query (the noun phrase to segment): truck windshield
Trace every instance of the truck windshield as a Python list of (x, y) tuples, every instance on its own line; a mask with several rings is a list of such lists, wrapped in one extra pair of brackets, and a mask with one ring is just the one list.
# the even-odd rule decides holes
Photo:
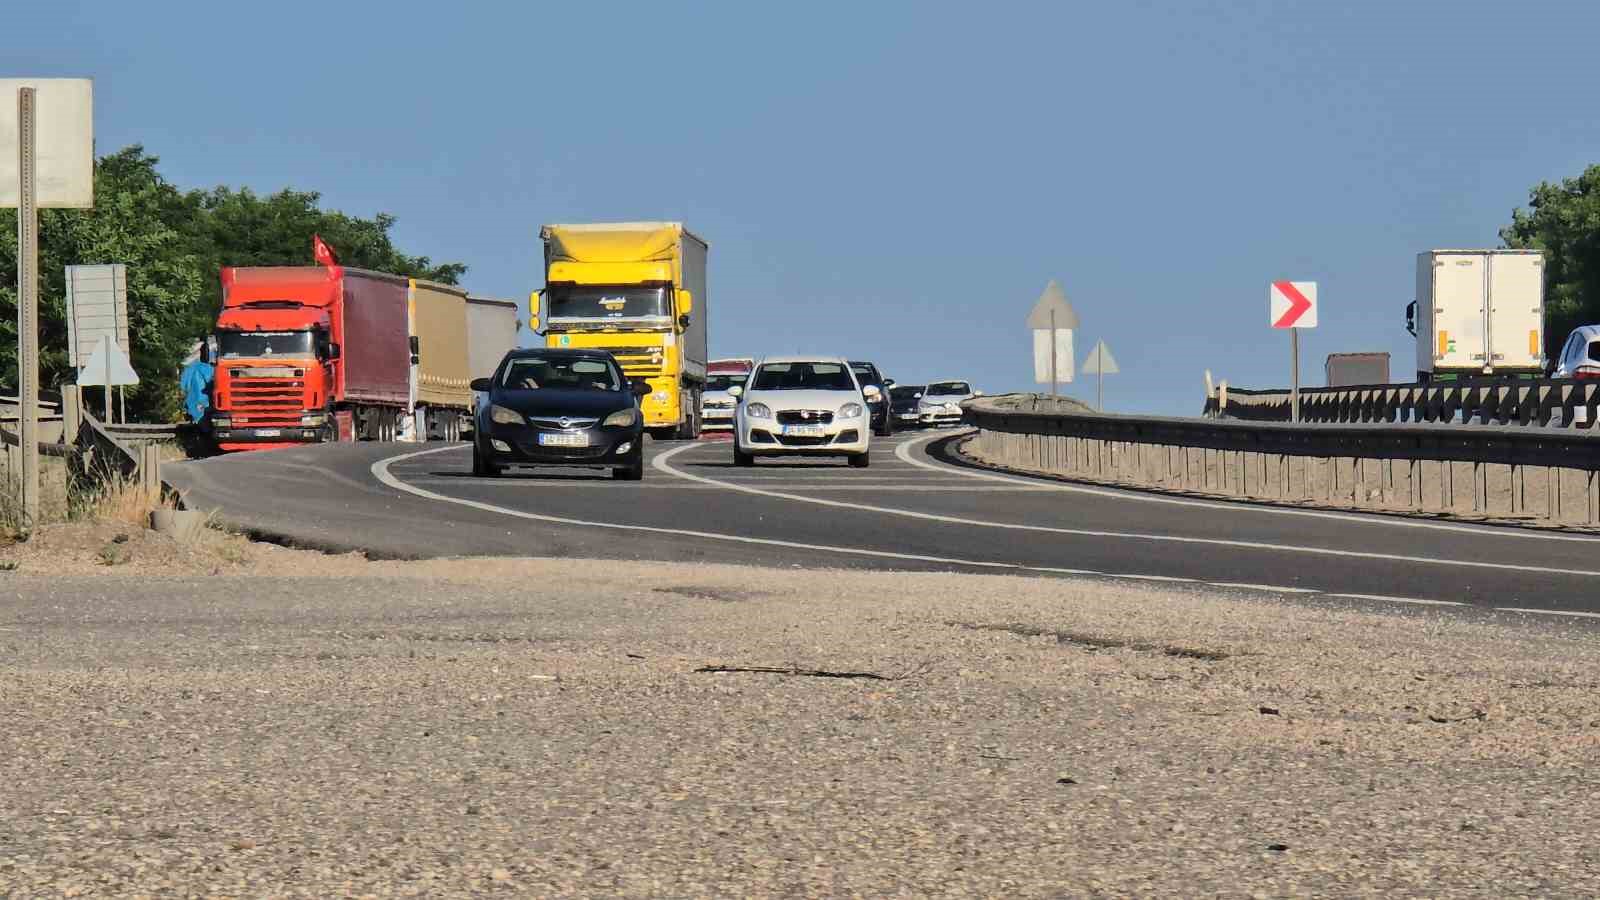
[(665, 287), (565, 285), (551, 288), (548, 294), (550, 319), (629, 319), (670, 316)]
[(834, 363), (816, 362), (793, 362), (789, 363), (770, 363), (762, 366), (755, 375), (752, 387), (755, 391), (788, 390), (852, 391), (857, 388), (845, 366)]
[(747, 379), (747, 374), (741, 373), (737, 374), (708, 374), (705, 391), (725, 391), (730, 387), (736, 385), (743, 385)]
[(308, 331), (264, 332), (246, 332), (218, 331), (217, 336), (219, 356), (223, 358), (269, 358), (280, 357), (307, 358), (314, 355), (314, 334)]
[(626, 381), (613, 364), (602, 358), (540, 357), (515, 357), (507, 363), (501, 382), (503, 387), (518, 390), (555, 389), (621, 391)]

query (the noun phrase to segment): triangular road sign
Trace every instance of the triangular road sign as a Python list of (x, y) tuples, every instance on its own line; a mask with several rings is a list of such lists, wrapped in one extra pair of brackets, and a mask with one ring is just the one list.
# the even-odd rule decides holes
[(1054, 327), (1058, 329), (1076, 329), (1079, 325), (1079, 321), (1064, 292), (1055, 280), (1050, 280), (1027, 319), (1027, 327), (1036, 330), (1047, 330), (1052, 328), (1051, 314), (1054, 310)]
[(122, 349), (107, 336), (103, 336), (102, 340), (80, 372), (77, 381), (78, 385), (111, 386), (138, 384), (140, 380)]
[(1097, 342), (1086, 359), (1081, 369), (1081, 374), (1116, 374), (1120, 371), (1108, 347), (1102, 340)]

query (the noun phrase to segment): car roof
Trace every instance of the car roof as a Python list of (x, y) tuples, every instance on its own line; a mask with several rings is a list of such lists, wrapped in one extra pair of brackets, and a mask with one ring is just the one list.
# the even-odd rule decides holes
[(845, 358), (815, 355), (791, 355), (789, 356), (778, 356), (766, 357), (759, 361), (761, 365), (772, 363), (828, 363), (849, 366)]
[(614, 359), (609, 351), (603, 348), (515, 348), (506, 354), (507, 358), (610, 358)]
[(936, 379), (928, 382), (929, 385), (947, 383), (958, 382), (967, 384), (970, 389), (970, 379), (962, 378), (950, 378), (946, 379)]
[(1600, 324), (1581, 325), (1574, 329), (1574, 332), (1581, 333), (1591, 339), (1600, 337)]

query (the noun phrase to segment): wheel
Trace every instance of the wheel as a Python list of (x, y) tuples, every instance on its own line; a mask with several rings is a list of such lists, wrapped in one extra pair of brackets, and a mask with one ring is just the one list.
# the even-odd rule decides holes
[(733, 449), (734, 465), (738, 467), (752, 467), (754, 464), (754, 456), (742, 450), (735, 441)]
[(643, 453), (636, 453), (633, 462), (625, 466), (614, 467), (611, 471), (613, 480), (634, 481), (642, 481), (644, 473)]
[(873, 432), (875, 436), (890, 436), (893, 432), (892, 410), (886, 407), (882, 424), (874, 427)]
[(853, 454), (848, 457), (848, 463), (851, 468), (867, 468), (870, 463), (870, 455), (866, 451), (858, 454)]
[(473, 450), (472, 462), (473, 466), (473, 475), (479, 477), (497, 477), (503, 472), (501, 468), (489, 462), (481, 453), (475, 443)]
[(647, 429), (652, 440), (659, 441), (668, 441), (673, 439), (676, 432), (676, 426), (670, 426), (666, 427), (658, 427)]
[(699, 409), (697, 392), (687, 391), (683, 393), (687, 403), (687, 409), (683, 411), (681, 423), (675, 429), (674, 437), (679, 440), (693, 440), (698, 438), (699, 432)]

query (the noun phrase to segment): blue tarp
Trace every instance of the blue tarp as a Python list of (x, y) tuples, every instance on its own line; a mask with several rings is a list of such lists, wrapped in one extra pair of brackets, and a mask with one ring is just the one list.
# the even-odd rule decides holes
[(184, 395), (185, 408), (193, 422), (200, 422), (210, 405), (210, 389), (214, 375), (214, 367), (206, 362), (197, 360), (185, 366), (181, 374), (180, 385)]

